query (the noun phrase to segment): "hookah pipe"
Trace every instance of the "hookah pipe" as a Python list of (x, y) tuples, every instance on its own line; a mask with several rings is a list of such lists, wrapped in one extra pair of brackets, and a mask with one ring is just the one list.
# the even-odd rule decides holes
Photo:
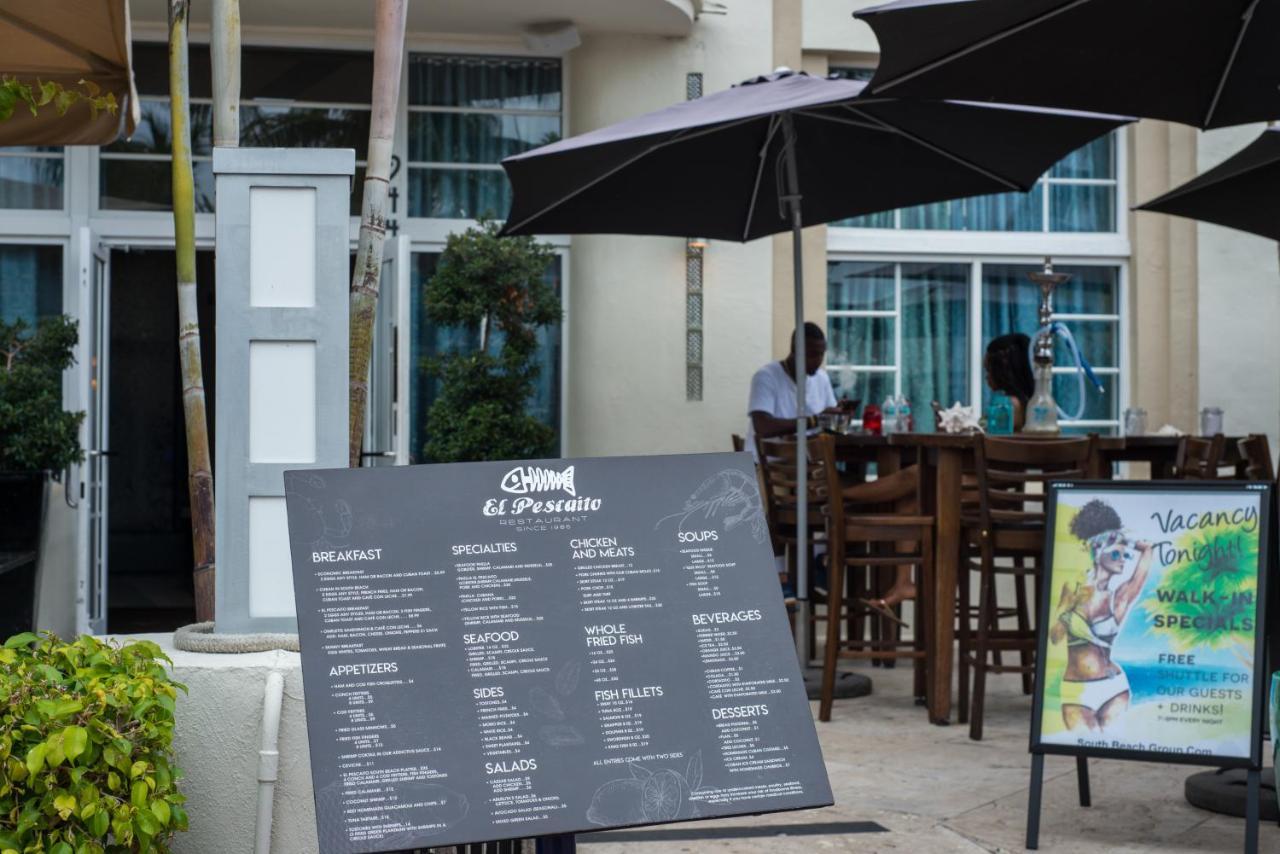
[[(1052, 320), (1052, 297), (1056, 288), (1073, 278), (1070, 274), (1054, 273), (1051, 258), (1046, 258), (1043, 272), (1032, 273), (1027, 276), (1040, 287), (1042, 298), (1039, 310), (1040, 327), (1031, 340), (1028, 354), (1033, 367), (1035, 382), (1034, 394), (1027, 407), (1027, 422), (1023, 432), (1032, 434), (1055, 435), (1059, 433), (1058, 419), (1077, 420), (1083, 415), (1085, 407), (1085, 380), (1086, 376), (1100, 393), (1106, 391), (1096, 374), (1081, 352), (1070, 331), (1063, 323)], [(1061, 334), (1075, 363), (1079, 385), (1077, 412), (1068, 413), (1059, 406), (1053, 396), (1052, 387), (1055, 336)]]

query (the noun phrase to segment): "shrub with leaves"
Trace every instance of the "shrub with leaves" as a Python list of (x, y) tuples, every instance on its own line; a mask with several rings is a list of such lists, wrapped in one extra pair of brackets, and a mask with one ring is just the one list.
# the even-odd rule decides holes
[(0, 121), (8, 120), (19, 105), (25, 105), (33, 116), (37, 115), (40, 108), (51, 106), (62, 116), (75, 104), (82, 101), (88, 105), (94, 119), (103, 110), (114, 116), (118, 112), (118, 106), (114, 93), (108, 92), (104, 94), (98, 84), (88, 80), (79, 80), (82, 91), (66, 88), (58, 82), (37, 80), (34, 85), (11, 76), (4, 76), (0, 81)]
[(76, 323), (63, 315), (41, 319), (37, 328), (32, 330), (21, 319), (10, 325), (0, 319), (0, 471), (62, 471), (68, 464), (84, 459), (77, 432), (85, 413), (64, 411), (62, 404), (62, 373), (74, 363), (74, 350), (78, 337)]
[(550, 246), (526, 237), (500, 238), (500, 223), (482, 219), (477, 226), (449, 237), (436, 272), (428, 282), (425, 294), (428, 315), (436, 324), (477, 330), (480, 347), (471, 352), (451, 352), (427, 362), (427, 370), (440, 379), (440, 390), (427, 415), (425, 455), (434, 462), (452, 462), (546, 457), (554, 454), (555, 432), (525, 410), (527, 401), (532, 397), (540, 369), (536, 361), (538, 329), (559, 322), (563, 314), (558, 297), (544, 277), (556, 258)]
[(140, 641), (119, 645), (84, 636), (69, 644), (52, 635), (25, 633), (10, 638), (0, 650), (0, 854), (122, 854), (167, 853), (173, 833), (188, 828), (183, 796), (177, 791), (172, 742), (176, 693), (186, 687), (172, 680), (164, 664), (171, 663), (155, 643)]

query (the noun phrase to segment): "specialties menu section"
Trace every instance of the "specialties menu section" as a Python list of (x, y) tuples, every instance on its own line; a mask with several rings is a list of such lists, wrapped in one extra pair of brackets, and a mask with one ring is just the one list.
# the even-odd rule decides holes
[(752, 463), (744, 454), (714, 454), (286, 472), (285, 479), (320, 849), (324, 854), (378, 852), (822, 806), (833, 802), (789, 633)]

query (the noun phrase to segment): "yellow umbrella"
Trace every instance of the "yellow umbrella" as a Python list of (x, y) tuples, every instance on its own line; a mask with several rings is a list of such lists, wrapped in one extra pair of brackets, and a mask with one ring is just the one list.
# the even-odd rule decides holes
[(0, 76), (13, 77), (34, 87), (37, 81), (58, 83), (66, 90), (84, 92), (83, 79), (114, 95), (121, 108), (114, 116), (103, 109), (94, 117), (87, 101), (77, 101), (61, 116), (52, 103), (41, 108), (35, 116), (21, 104), (9, 119), (0, 123), (0, 146), (35, 145), (106, 145), (118, 137), (122, 115), (127, 135), (132, 133), (141, 116), (131, 68), (131, 40), (128, 0), (0, 0)]

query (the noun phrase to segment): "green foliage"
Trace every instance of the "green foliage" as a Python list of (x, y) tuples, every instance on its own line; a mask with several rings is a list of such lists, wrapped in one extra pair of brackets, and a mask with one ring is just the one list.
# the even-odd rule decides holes
[(172, 681), (164, 663), (172, 664), (154, 642), (109, 643), (85, 635), (68, 644), (53, 635), (25, 633), (10, 638), (0, 650), (0, 818), (0, 854), (146, 854), (167, 854), (173, 833), (187, 829), (187, 816), (175, 782), (181, 775), (173, 763), (172, 739), (177, 691), (186, 687)]
[(0, 471), (60, 471), (70, 464), (84, 459), (77, 436), (84, 412), (66, 412), (62, 406), (62, 374), (74, 361), (74, 348), (78, 339), (76, 323), (64, 315), (43, 319), (34, 331), (21, 319), (10, 325), (0, 320)]
[[(1180, 624), (1158, 630), (1177, 651), (1187, 651), (1202, 646), (1214, 649), (1237, 647), (1252, 653), (1255, 630), (1244, 631), (1245, 620), (1255, 614), (1259, 560), (1259, 533), (1243, 531), (1239, 526), (1219, 525), (1182, 536), (1175, 545), (1192, 558), (1175, 565), (1160, 582), (1161, 588), (1212, 595), (1211, 604), (1190, 600), (1170, 602), (1159, 606), (1168, 616), (1190, 619), (1186, 627)], [(1222, 626), (1234, 626), (1236, 630), (1227, 630)]]
[(68, 90), (58, 82), (37, 80), (34, 85), (24, 83), (15, 77), (5, 76), (0, 80), (0, 121), (8, 120), (20, 104), (25, 104), (33, 116), (37, 116), (40, 108), (52, 104), (61, 117), (77, 102), (84, 101), (89, 107), (94, 120), (103, 109), (113, 116), (118, 112), (118, 106), (114, 93), (108, 92), (104, 94), (96, 83), (83, 79), (79, 81), (84, 91)]
[(525, 411), (524, 406), (532, 395), (540, 371), (536, 362), (537, 329), (557, 323), (563, 317), (558, 296), (544, 278), (555, 257), (550, 247), (527, 237), (499, 238), (500, 224), (482, 219), (478, 226), (449, 237), (437, 271), (425, 288), (426, 309), (435, 324), (481, 330), (479, 351), (449, 353), (426, 362), (427, 371), (440, 379), (440, 392), (427, 414), (425, 456), (438, 462), (548, 457), (554, 452), (555, 432)]

